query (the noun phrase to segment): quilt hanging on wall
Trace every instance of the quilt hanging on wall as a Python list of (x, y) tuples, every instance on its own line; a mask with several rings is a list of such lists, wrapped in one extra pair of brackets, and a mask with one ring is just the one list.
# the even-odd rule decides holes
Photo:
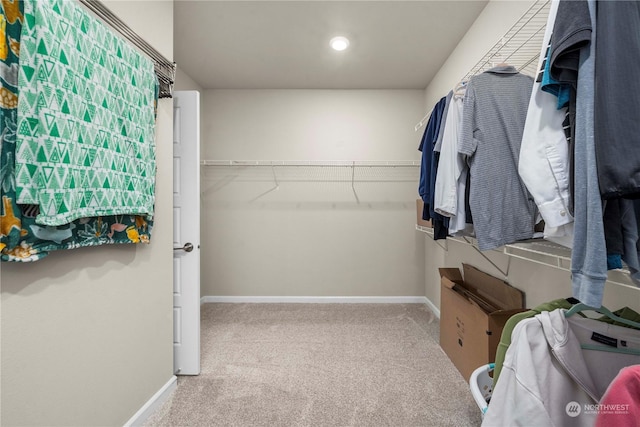
[(0, 137), (0, 258), (4, 261), (32, 261), (40, 259), (53, 250), (118, 243), (149, 242), (152, 226), (155, 174), (155, 110), (158, 88), (152, 62), (119, 38), (74, 2), (45, 0), (0, 0), (0, 122), (2, 126)]

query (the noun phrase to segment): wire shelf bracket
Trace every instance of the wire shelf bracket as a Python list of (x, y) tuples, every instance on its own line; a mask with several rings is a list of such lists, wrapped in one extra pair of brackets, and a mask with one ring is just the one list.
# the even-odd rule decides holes
[[(501, 253), (508, 256), (508, 259), (514, 258), (541, 265), (558, 269), (564, 271), (571, 272), (571, 250), (561, 245), (542, 239), (533, 239), (505, 245), (501, 248), (495, 249), (491, 252)], [(610, 270), (607, 282), (633, 289), (639, 289), (632, 281), (629, 270), (625, 269), (617, 269), (615, 270)], [(449, 240), (464, 244), (473, 248), (497, 269), (507, 277), (510, 269), (510, 260), (506, 270), (504, 270), (498, 266), (483, 253), (477, 246), (475, 239), (464, 236), (448, 236), (446, 240)], [(433, 229), (417, 225), (415, 229), (433, 237)]]

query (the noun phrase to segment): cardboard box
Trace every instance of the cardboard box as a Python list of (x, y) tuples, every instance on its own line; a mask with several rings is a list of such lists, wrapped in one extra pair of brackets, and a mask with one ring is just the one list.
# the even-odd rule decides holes
[(494, 361), (497, 347), (505, 323), (513, 314), (524, 311), (524, 293), (501, 280), (485, 273), (467, 264), (463, 264), (464, 278), (458, 268), (439, 268), (441, 279), (441, 292), (440, 345), (468, 383), (471, 374), (476, 368)]
[(417, 199), (416, 201), (417, 225), (425, 227), (432, 228), (432, 224), (430, 220), (426, 221), (422, 219), (422, 215), (424, 206), (422, 199)]

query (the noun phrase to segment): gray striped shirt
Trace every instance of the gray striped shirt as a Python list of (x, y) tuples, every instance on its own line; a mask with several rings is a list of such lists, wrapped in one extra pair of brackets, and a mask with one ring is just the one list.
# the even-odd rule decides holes
[(469, 81), (465, 97), (461, 140), (457, 151), (466, 156), (470, 169), (470, 205), (479, 250), (490, 250), (515, 241), (532, 238), (534, 234), (534, 228), (537, 211), (536, 205), (518, 174), (518, 163), (524, 126), (533, 84), (533, 78), (519, 73), (512, 66), (499, 66), (473, 77)]

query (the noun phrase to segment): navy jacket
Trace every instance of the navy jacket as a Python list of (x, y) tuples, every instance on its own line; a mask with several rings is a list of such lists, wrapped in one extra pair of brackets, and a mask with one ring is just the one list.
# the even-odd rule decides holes
[(427, 220), (431, 219), (434, 227), (434, 238), (439, 239), (446, 238), (449, 219), (439, 214), (434, 211), (434, 193), (437, 170), (439, 159), (439, 152), (434, 152), (433, 149), (437, 140), (446, 106), (446, 96), (440, 99), (433, 109), (420, 144), (419, 149), (422, 153), (419, 188), (419, 194), (424, 203), (423, 219)]

